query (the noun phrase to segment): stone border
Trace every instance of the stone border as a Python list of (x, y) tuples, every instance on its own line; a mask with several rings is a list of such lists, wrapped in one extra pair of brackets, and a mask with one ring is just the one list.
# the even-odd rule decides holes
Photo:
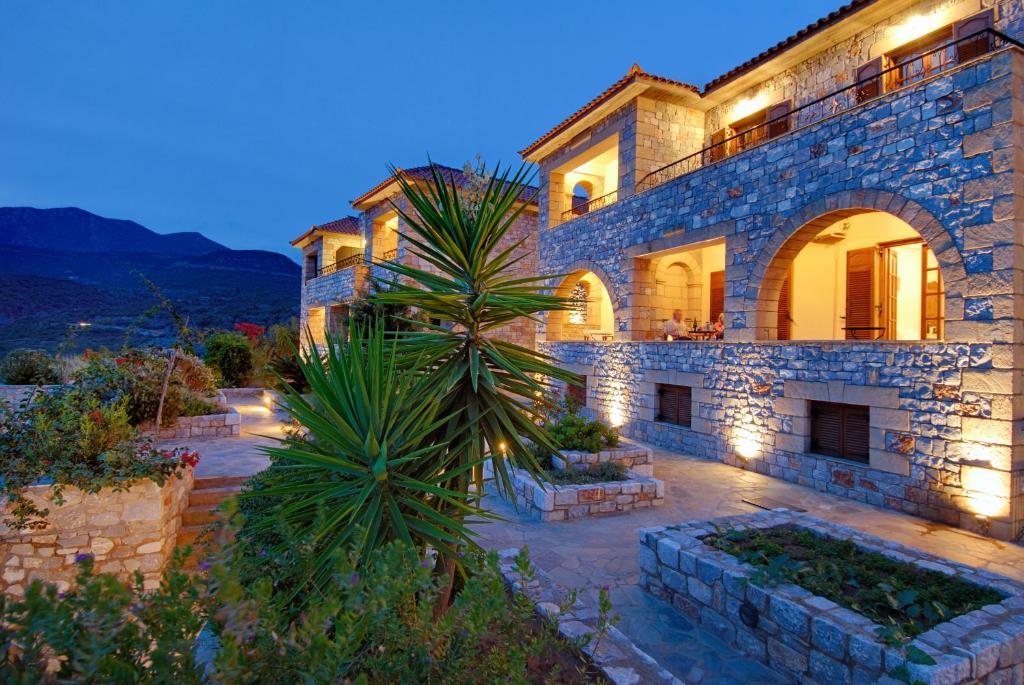
[[(1024, 584), (993, 573), (947, 560), (834, 523), (783, 509), (694, 522), (640, 530), (639, 558), (642, 587), (664, 599), (719, 638), (795, 682), (846, 683), (855, 682), (893, 682), (885, 675), (905, 664), (912, 682), (935, 684), (1020, 682), (1024, 667)], [(741, 529), (797, 526), (825, 536), (852, 540), (860, 547), (925, 569), (961, 577), (969, 582), (998, 591), (1008, 597), (1000, 603), (961, 615), (918, 636), (910, 643), (935, 658), (935, 666), (907, 662), (901, 650), (887, 646), (875, 636), (878, 625), (863, 616), (789, 583), (767, 589), (747, 583), (754, 567), (702, 542), (702, 538), (715, 532), (715, 526)]]
[(0, 592), (14, 596), (21, 596), (32, 579), (57, 584), (61, 590), (67, 589), (77, 576), (76, 555), (86, 553), (94, 555), (96, 571), (114, 573), (124, 579), (137, 570), (143, 573), (145, 588), (152, 589), (158, 587), (163, 569), (173, 553), (181, 523), (181, 514), (187, 506), (194, 481), (194, 469), (186, 468), (180, 472), (181, 478), (171, 477), (162, 487), (150, 480), (140, 481), (126, 490), (103, 489), (96, 494), (87, 494), (74, 487), (66, 487), (63, 494), (65, 502), (62, 506), (53, 506), (51, 485), (36, 485), (26, 489), (24, 495), (41, 508), (49, 509), (46, 528), (21, 530), (0, 526)]
[[(210, 439), (224, 437), (236, 437), (240, 435), (241, 417), (237, 410), (229, 406), (226, 413), (222, 413), (188, 417), (178, 417), (173, 425), (161, 427), (158, 434), (154, 437), (160, 440), (183, 439)], [(143, 435), (155, 436), (151, 423), (140, 428)]]
[(221, 388), (219, 391), (224, 397), (233, 399), (261, 397), (267, 389), (260, 387), (237, 387), (233, 388)]
[(609, 462), (620, 463), (628, 470), (640, 476), (653, 477), (653, 451), (648, 448), (624, 439), (620, 439), (620, 446), (604, 449), (597, 453), (569, 450), (562, 450), (561, 456), (555, 455), (551, 458), (556, 469), (577, 468), (584, 469), (597, 464)]
[(49, 393), (63, 386), (59, 384), (39, 385), (18, 385), (0, 384), (0, 401), (4, 401), (9, 403), (15, 407), (34, 393), (37, 389), (44, 393)]
[[(560, 634), (567, 639), (571, 640), (597, 630), (598, 610), (596, 606), (588, 606), (580, 598), (567, 614), (559, 614), (559, 607), (568, 592), (559, 586), (543, 571), (535, 567), (534, 579), (524, 589), (515, 567), (515, 559), (520, 549), (513, 548), (498, 551), (501, 573), (513, 592), (522, 592), (533, 601), (539, 614), (556, 626)], [(614, 626), (610, 626), (595, 650), (591, 644), (584, 646), (583, 651), (591, 661), (612, 683), (626, 685), (637, 683), (664, 683), (670, 685), (683, 685), (681, 681), (659, 666), (657, 662), (634, 644), (631, 640)]]
[(627, 470), (628, 480), (580, 485), (556, 485), (549, 483), (539, 483), (523, 470), (511, 468), (511, 478), (518, 506), (520, 502), (525, 503), (526, 514), (543, 522), (572, 520), (593, 516), (628, 512), (635, 509), (659, 506), (664, 503), (665, 486), (662, 481)]

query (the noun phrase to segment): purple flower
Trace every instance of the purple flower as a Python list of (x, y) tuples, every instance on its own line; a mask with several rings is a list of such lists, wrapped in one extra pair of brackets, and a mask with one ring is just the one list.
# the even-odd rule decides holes
[(94, 556), (90, 553), (79, 553), (75, 555), (75, 563), (83, 563), (94, 560)]
[(352, 573), (349, 579), (349, 584), (351, 585), (355, 585), (359, 583), (360, 579), (360, 577), (358, 573)]
[(606, 584), (602, 586), (602, 588), (605, 592), (609, 592), (611, 588), (610, 587), (610, 586)]
[(200, 569), (205, 571), (210, 569), (211, 565), (208, 561), (204, 560), (200, 561), (198, 565)]
[(429, 559), (421, 562), (420, 566), (425, 569), (428, 569), (432, 567), (432, 563)]
[(265, 549), (260, 549), (258, 555), (262, 558), (266, 557), (268, 553), (266, 549), (264, 548)]

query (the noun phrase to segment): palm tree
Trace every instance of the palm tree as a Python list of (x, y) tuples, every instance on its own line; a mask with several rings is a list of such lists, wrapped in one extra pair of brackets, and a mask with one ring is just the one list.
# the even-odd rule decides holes
[(469, 495), (471, 479), (478, 494), (483, 488), (482, 469), (474, 467), (489, 458), (498, 492), (514, 497), (509, 467), (523, 468), (539, 480), (542, 469), (527, 440), (553, 453), (558, 448), (538, 425), (536, 398), (547, 396), (551, 378), (576, 383), (574, 375), (555, 366), (552, 358), (531, 349), (492, 337), (490, 333), (524, 316), (538, 321), (539, 313), (570, 308), (571, 300), (546, 293), (548, 277), (516, 274), (515, 267), (525, 256), (521, 240), (509, 245), (505, 237), (526, 208), (525, 197), (532, 175), (524, 165), (514, 173), (497, 169), (488, 176), (482, 167), (479, 174), (483, 179), (476, 190), (464, 190), (440, 168), (431, 164), (431, 177), (421, 186), (391, 168), (411, 211), (392, 203), (409, 230), (401, 233), (415, 255), (431, 270), (394, 262), (379, 264), (394, 275), (375, 296), (378, 302), (405, 306), (419, 311), (431, 324), (400, 336), (400, 351), (406, 360), (427, 360), (429, 372), (445, 390), (437, 415), (449, 417), (436, 436), (440, 443), (453, 444), (456, 437), (464, 438), (455, 454), (455, 466), (444, 488)]

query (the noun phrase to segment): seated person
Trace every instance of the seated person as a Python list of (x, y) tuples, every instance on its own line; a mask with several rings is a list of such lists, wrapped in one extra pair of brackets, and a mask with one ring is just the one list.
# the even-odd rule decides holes
[(664, 322), (664, 336), (666, 340), (690, 339), (685, 333), (685, 328), (682, 322), (682, 311), (676, 308), (672, 313), (672, 317)]
[(724, 339), (724, 332), (725, 328), (724, 321), (724, 313), (720, 313), (717, 319), (713, 325), (713, 329), (716, 339)]

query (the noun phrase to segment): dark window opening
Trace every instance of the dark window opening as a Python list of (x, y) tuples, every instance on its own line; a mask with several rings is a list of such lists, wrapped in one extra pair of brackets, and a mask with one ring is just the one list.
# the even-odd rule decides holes
[(687, 427), (691, 427), (692, 415), (692, 387), (664, 384), (658, 384), (659, 410), (656, 420)]
[(813, 401), (810, 405), (811, 425), (811, 451), (825, 455), (843, 458), (865, 464), (869, 462), (869, 435), (870, 413), (869, 408), (865, 406)]
[(577, 383), (566, 383), (566, 394), (569, 399), (580, 407), (587, 407), (587, 375), (579, 375), (577, 378)]

